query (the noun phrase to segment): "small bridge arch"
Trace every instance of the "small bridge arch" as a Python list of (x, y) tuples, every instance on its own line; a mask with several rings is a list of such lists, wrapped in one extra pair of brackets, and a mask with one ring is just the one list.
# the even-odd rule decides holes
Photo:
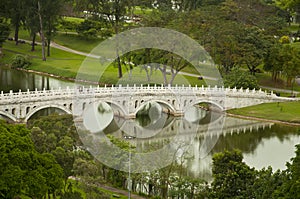
[(0, 110), (0, 115), (4, 116), (9, 119), (13, 121), (13, 122), (17, 122), (17, 118), (13, 117), (15, 116), (7, 112), (3, 111)]
[(26, 122), (36, 113), (41, 110), (49, 108), (56, 108), (63, 111), (68, 114), (72, 114), (72, 112), (69, 108), (65, 106), (52, 104), (47, 104), (49, 105), (45, 105), (37, 107), (29, 111), (29, 114), (28, 112), (24, 120), (24, 122), (28, 123)]

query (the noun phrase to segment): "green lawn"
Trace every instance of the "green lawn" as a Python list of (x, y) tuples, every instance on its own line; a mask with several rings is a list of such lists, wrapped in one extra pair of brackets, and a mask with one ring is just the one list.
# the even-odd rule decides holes
[(270, 103), (253, 106), (244, 108), (238, 109), (229, 110), (228, 113), (239, 115), (254, 117), (272, 120), (285, 121), (285, 122), (300, 123), (300, 101), (296, 102), (292, 102), (276, 103)]
[(79, 51), (85, 52), (88, 53), (99, 44), (103, 40), (99, 39), (86, 39), (80, 38), (77, 34), (73, 34), (57, 33), (54, 39), (54, 43), (55, 42), (66, 47)]
[(7, 41), (9, 42), (5, 42), (3, 47), (5, 56), (1, 59), (1, 63), (8, 64), (12, 58), (16, 54), (23, 54), (27, 55), (31, 57), (32, 65), (27, 69), (35, 70), (56, 75), (68, 77), (76, 77), (77, 71), (85, 57), (83, 56), (70, 53), (57, 49), (51, 47), (50, 53), (51, 51), (51, 56), (47, 58), (46, 62), (42, 60), (41, 46), (39, 45), (36, 46), (36, 51), (31, 52), (31, 48), (29, 44), (20, 44), (17, 46), (11, 41)]

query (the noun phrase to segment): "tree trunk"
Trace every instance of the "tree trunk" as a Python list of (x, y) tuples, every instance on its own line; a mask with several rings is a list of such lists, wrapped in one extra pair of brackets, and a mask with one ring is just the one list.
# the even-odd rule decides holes
[(31, 50), (32, 52), (35, 51), (35, 43), (36, 37), (36, 33), (34, 33), (33, 36), (32, 40), (32, 44), (30, 45), (32, 45)]
[(121, 63), (119, 55), (119, 42), (118, 38), (119, 26), (118, 28), (119, 22), (119, 17), (117, 16), (115, 16), (115, 34), (117, 35), (116, 40), (116, 54), (117, 58), (118, 74), (119, 78), (123, 78), (121, 77), (123, 76)]
[(18, 14), (16, 18), (17, 18), (15, 25), (15, 33), (14, 38), (16, 45), (18, 45), (18, 41), (19, 39), (18, 35), (19, 33), (20, 19), (19, 15)]
[(2, 57), (2, 46), (0, 46), (0, 57)]
[(49, 58), (50, 54), (50, 45), (51, 41), (48, 37), (47, 42), (47, 55)]
[(40, 32), (42, 43), (42, 60), (45, 61), (46, 61), (45, 48), (45, 38), (43, 30), (43, 23), (42, 19), (41, 12), (40, 2), (38, 0), (38, 11), (40, 26)]

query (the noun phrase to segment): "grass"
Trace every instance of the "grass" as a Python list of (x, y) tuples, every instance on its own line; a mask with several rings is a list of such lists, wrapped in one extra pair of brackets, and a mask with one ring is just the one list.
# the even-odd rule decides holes
[(72, 17), (63, 17), (63, 20), (71, 22), (78, 23), (78, 24), (84, 21), (85, 19), (84, 18)]
[(41, 45), (36, 46), (36, 51), (32, 52), (31, 53), (29, 44), (20, 44), (17, 46), (11, 41), (7, 41), (9, 42), (5, 42), (3, 47), (5, 56), (1, 59), (1, 63), (8, 64), (14, 55), (15, 54), (23, 54), (27, 55), (31, 57), (32, 65), (27, 69), (35, 70), (60, 76), (71, 77), (73, 78), (76, 77), (77, 71), (85, 57), (80, 55), (78, 55), (60, 50), (55, 48), (51, 48), (50, 53), (51, 51), (51, 57), (47, 57), (47, 61), (42, 61)]
[(239, 115), (247, 116), (266, 119), (270, 120), (274, 120), (286, 122), (296, 123), (300, 123), (300, 101), (296, 101), (298, 102), (292, 102), (268, 103), (244, 108), (229, 110), (228, 113)]
[(54, 39), (54, 43), (55, 42), (66, 47), (79, 51), (85, 52), (88, 53), (96, 47), (102, 40), (100, 39), (86, 39), (80, 38), (77, 34), (73, 34), (57, 33), (57, 34)]

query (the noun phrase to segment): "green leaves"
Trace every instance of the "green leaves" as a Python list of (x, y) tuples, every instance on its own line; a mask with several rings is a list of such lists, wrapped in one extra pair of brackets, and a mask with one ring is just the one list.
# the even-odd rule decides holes
[(45, 195), (47, 191), (52, 192), (61, 188), (62, 182), (62, 170), (53, 157), (49, 154), (41, 154), (36, 151), (30, 137), (30, 131), (22, 125), (10, 125), (0, 121), (0, 187), (0, 194), (1, 198), (13, 198), (22, 193), (31, 197), (36, 197), (40, 198)]

